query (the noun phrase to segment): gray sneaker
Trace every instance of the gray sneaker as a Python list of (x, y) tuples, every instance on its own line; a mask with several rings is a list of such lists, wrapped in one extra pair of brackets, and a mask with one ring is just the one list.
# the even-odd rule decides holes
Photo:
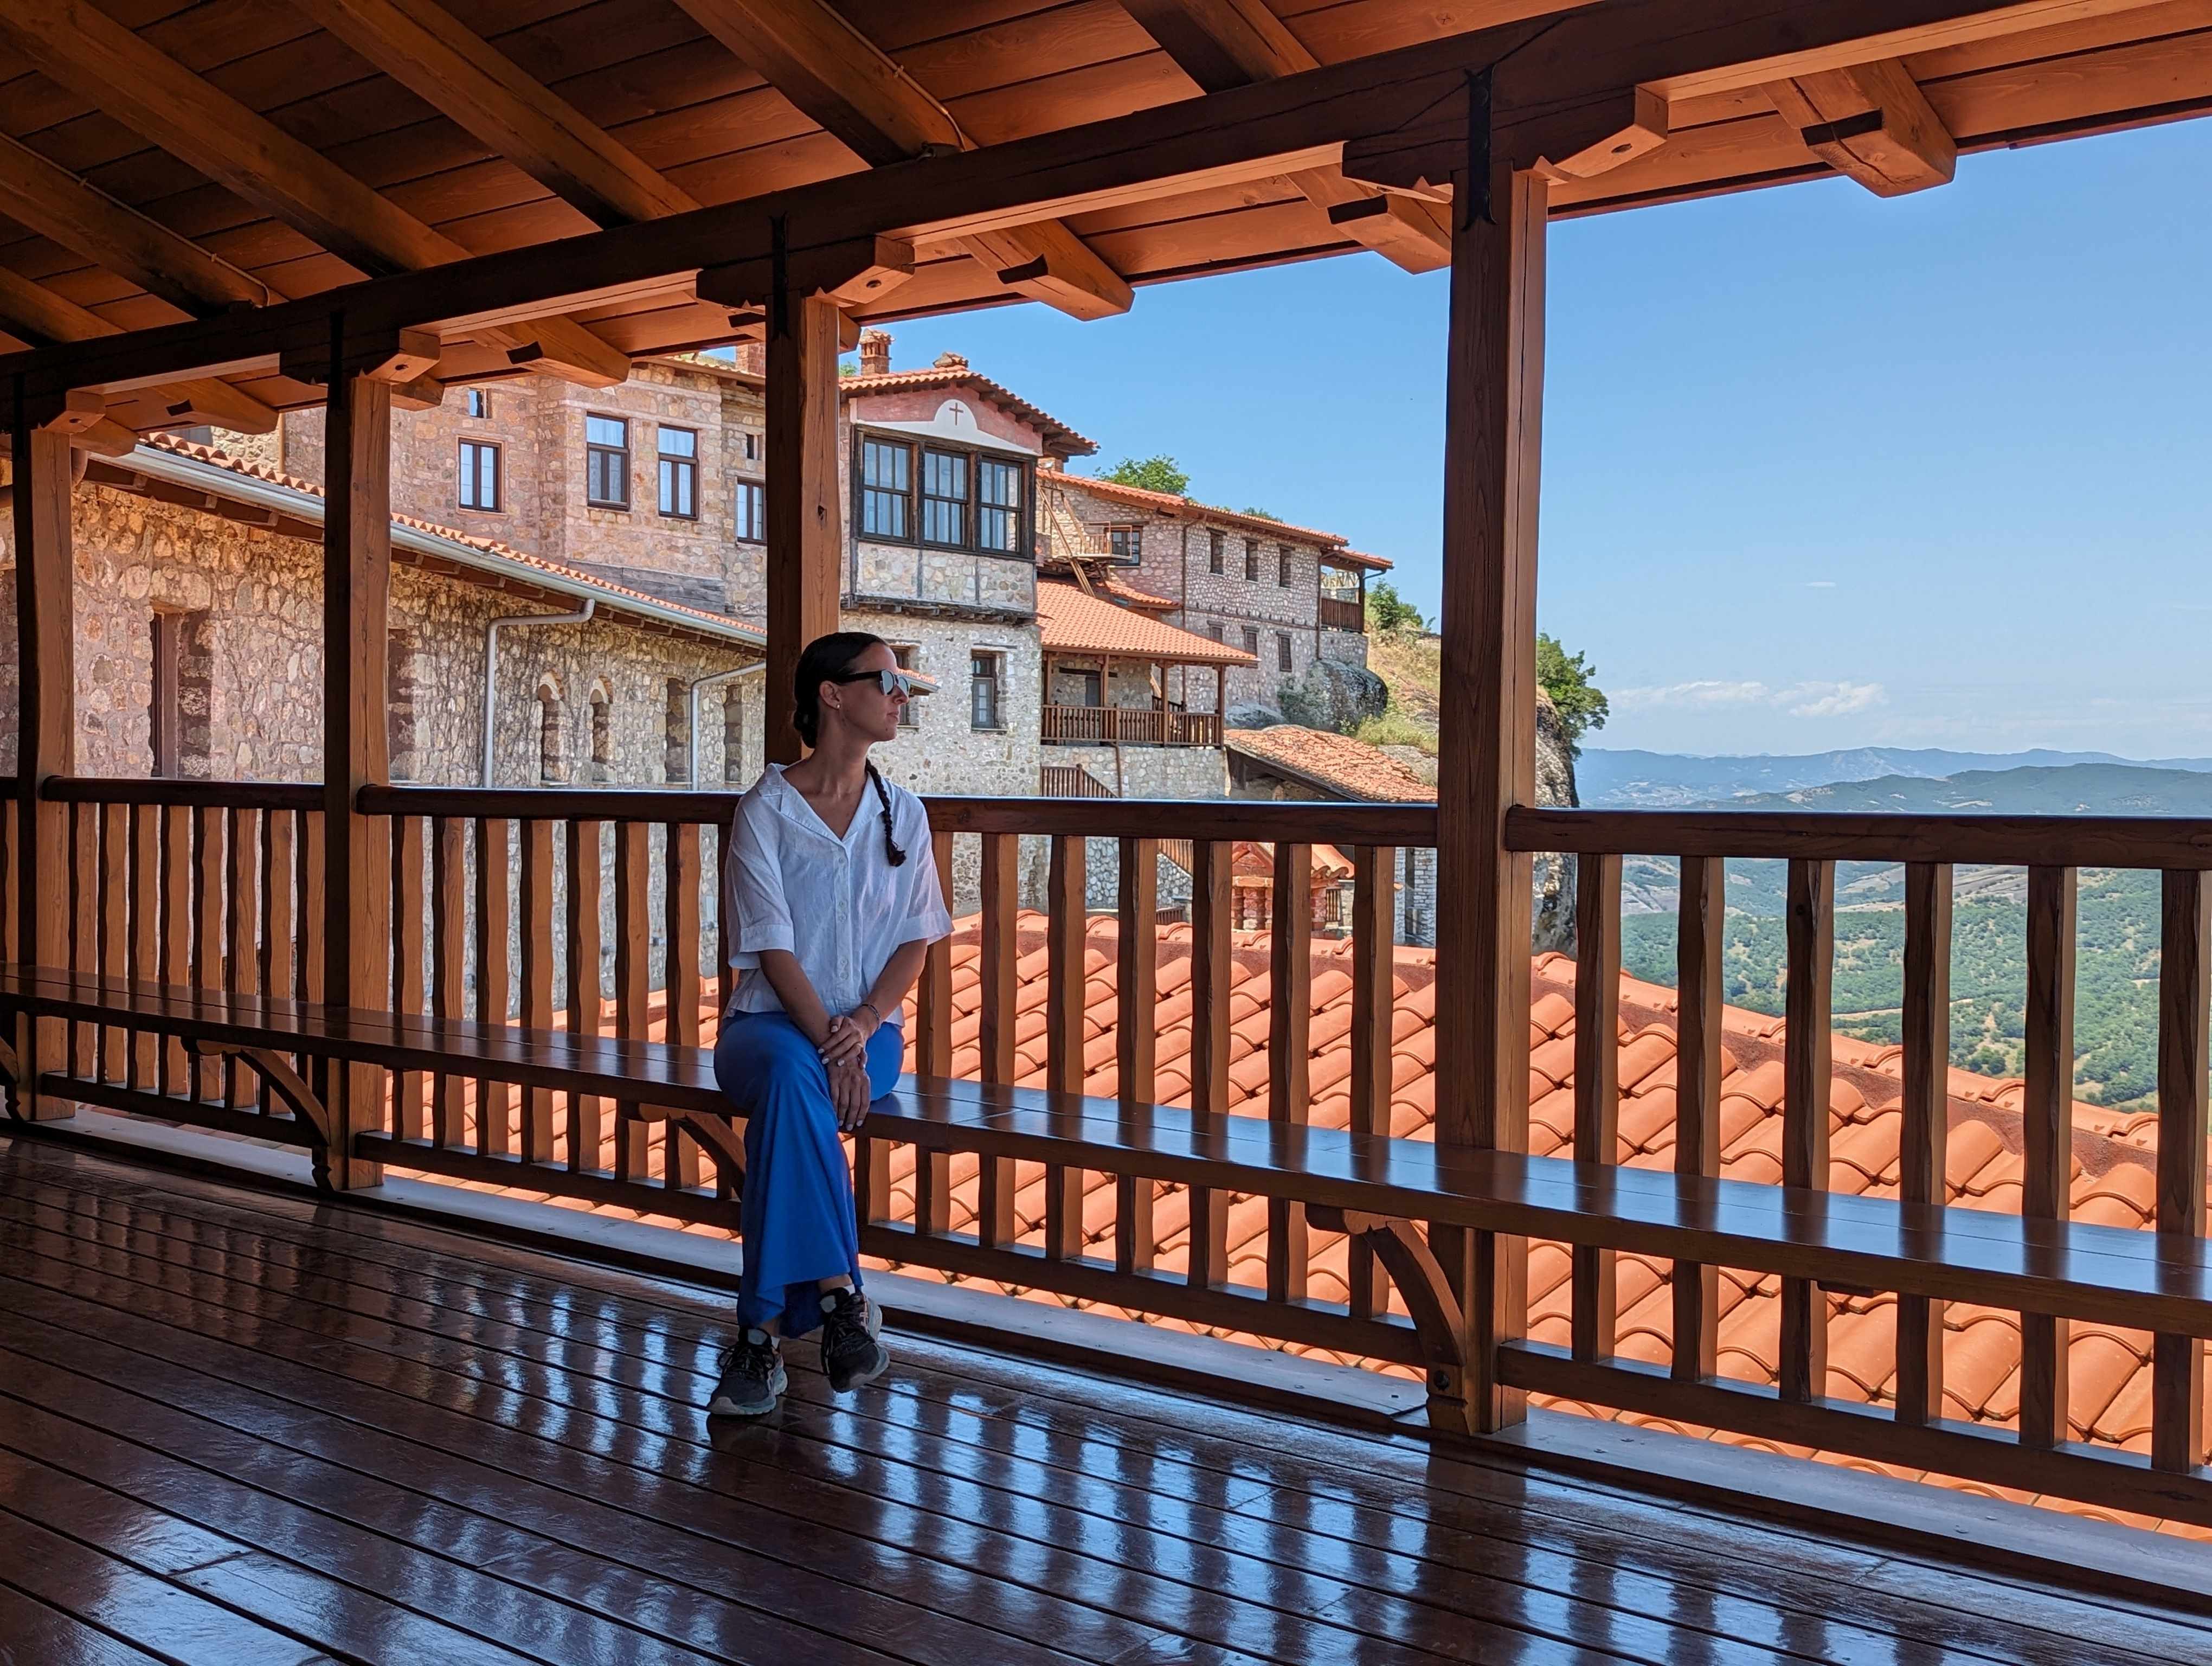
[(875, 1302), (860, 1292), (848, 1286), (823, 1294), (819, 1301), (825, 1318), (820, 1348), (823, 1370), (834, 1391), (843, 1392), (874, 1381), (888, 1368), (890, 1356), (877, 1339), (882, 1326), (882, 1310)]
[(721, 1360), (721, 1374), (708, 1408), (711, 1416), (760, 1416), (775, 1409), (787, 1386), (787, 1377), (775, 1340), (759, 1329), (748, 1328), (737, 1343), (724, 1353)]

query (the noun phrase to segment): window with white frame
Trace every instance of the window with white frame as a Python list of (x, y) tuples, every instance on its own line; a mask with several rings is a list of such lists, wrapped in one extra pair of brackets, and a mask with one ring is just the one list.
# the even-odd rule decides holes
[(736, 539), (740, 542), (764, 543), (764, 485), (762, 482), (738, 480), (733, 486), (733, 514)]
[(980, 651), (971, 653), (971, 728), (979, 731), (997, 731), (1004, 729), (1002, 696), (1004, 657), (1000, 653)]

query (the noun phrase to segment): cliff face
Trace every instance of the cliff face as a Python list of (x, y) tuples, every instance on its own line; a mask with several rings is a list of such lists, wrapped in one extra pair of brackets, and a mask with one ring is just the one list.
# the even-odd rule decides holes
[[(1552, 950), (1571, 952), (1575, 943), (1576, 858), (1571, 854), (1539, 854), (1534, 860), (1534, 947), (1539, 952)], [(1540, 687), (1536, 696), (1535, 799), (1540, 807), (1578, 808), (1573, 755), (1553, 699)]]

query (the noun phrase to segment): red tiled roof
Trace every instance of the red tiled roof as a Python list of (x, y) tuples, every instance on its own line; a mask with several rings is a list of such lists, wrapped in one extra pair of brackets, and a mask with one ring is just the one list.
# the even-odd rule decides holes
[(1036, 607), (1042, 645), (1047, 653), (1109, 654), (1171, 663), (1243, 667), (1257, 664), (1254, 655), (1170, 624), (1150, 615), (1085, 593), (1071, 584), (1041, 581), (1036, 586)]
[(1394, 563), (1385, 557), (1346, 548), (1327, 553), (1323, 559), (1331, 565), (1359, 567), (1370, 571), (1388, 571), (1393, 569)]
[[(1334, 561), (1351, 556), (1344, 536), (1203, 503), (1182, 496), (1162, 493), (1097, 478), (1061, 472), (1059, 481), (1107, 498), (1204, 520), (1220, 521), (1236, 528), (1270, 536), (1289, 536), (1334, 547), (1323, 551), (1324, 559)], [(1378, 558), (1361, 556), (1359, 560), (1366, 562)]]
[[(619, 610), (645, 605), (657, 619), (666, 613), (688, 617), (712, 628), (715, 635), (741, 634), (757, 645), (765, 646), (765, 633), (730, 616), (694, 607), (614, 582), (570, 566), (555, 562), (489, 538), (404, 514), (393, 513), (392, 522), (490, 555), (502, 562), (538, 572), (594, 593), (604, 604)], [(169, 435), (157, 433), (141, 436), (139, 444), (317, 499), (325, 496), (321, 484), (282, 472), (270, 465)], [(458, 576), (472, 582), (481, 576), (463, 568)]]
[(1224, 745), (1231, 751), (1350, 800), (1388, 802), (1433, 803), (1437, 796), (1435, 785), (1424, 781), (1408, 765), (1371, 745), (1341, 733), (1280, 724), (1263, 729), (1230, 729), (1224, 733)]
[(998, 382), (962, 365), (866, 375), (849, 375), (840, 378), (841, 397), (848, 398), (870, 393), (955, 386), (970, 387), (1008, 411), (1032, 424), (1044, 435), (1051, 449), (1060, 455), (1091, 455), (1097, 450), (1097, 443)]

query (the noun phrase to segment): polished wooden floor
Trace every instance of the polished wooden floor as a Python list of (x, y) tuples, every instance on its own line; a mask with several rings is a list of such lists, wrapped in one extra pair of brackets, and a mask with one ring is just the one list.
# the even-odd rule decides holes
[(1876, 1663), (2212, 1663), (2212, 1621), (2056, 1592), (1524, 1472), (904, 1336), (881, 1385), (836, 1398), (798, 1346), (785, 1409), (757, 1426), (710, 1427), (702, 1411), (726, 1310), (696, 1292), (465, 1239), (369, 1213), (220, 1187), (15, 1140), (0, 1140), (0, 1661), (294, 1666), (295, 1663), (912, 1662), (966, 1666), (1074, 1662)]

